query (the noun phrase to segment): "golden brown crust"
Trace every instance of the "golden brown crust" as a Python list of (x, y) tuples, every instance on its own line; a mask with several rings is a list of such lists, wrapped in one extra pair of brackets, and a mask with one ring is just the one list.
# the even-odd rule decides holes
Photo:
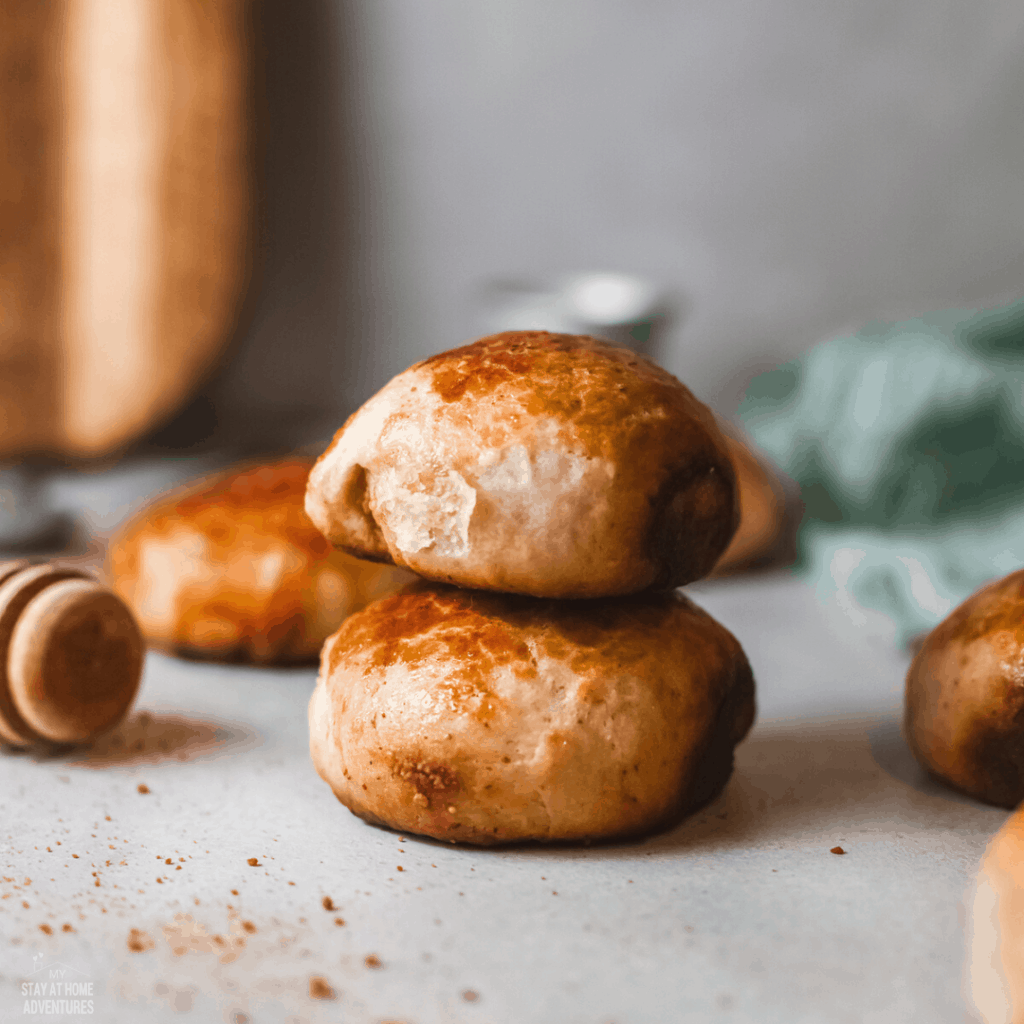
[(306, 510), (333, 544), (366, 557), (387, 558), (433, 580), (469, 587), (560, 599), (609, 596), (682, 584), (707, 574), (730, 541), (738, 521), (734, 473), (724, 439), (710, 411), (676, 379), (633, 351), (590, 337), (534, 332), (505, 332), (427, 359), (402, 373), (351, 417), (311, 473)]
[(485, 845), (527, 841), (605, 839), (644, 833), (671, 823), (718, 794), (732, 771), (733, 749), (750, 728), (754, 713), (753, 678), (740, 645), (723, 627), (681, 595), (662, 594), (595, 601), (559, 602), (461, 590), (423, 583), (378, 602), (351, 617), (325, 645), (317, 689), (310, 704), (311, 753), (317, 769), (346, 807), (368, 820), (439, 839)]
[(291, 459), (272, 464), (237, 468), (151, 504), (128, 523), (110, 543), (106, 571), (113, 587), (135, 611), (147, 639), (154, 646), (197, 657), (271, 663), (315, 661), (324, 640), (350, 612), (409, 581), (411, 575), (395, 568), (370, 565), (333, 550), (304, 514), (302, 503), (311, 460)]
[(983, 588), (952, 612), (925, 640), (909, 668), (906, 683), (905, 734), (916, 757), (926, 769), (953, 786), (981, 800), (1000, 806), (1014, 807), (1024, 799), (1024, 569)]

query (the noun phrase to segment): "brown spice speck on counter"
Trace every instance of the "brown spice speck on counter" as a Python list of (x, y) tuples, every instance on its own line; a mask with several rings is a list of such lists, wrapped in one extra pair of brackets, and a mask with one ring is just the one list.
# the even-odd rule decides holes
[(258, 858), (254, 857), (249, 857), (247, 860), (247, 864), (252, 867), (261, 866), (259, 863)]
[(137, 792), (144, 795), (151, 793), (149, 788), (145, 783), (140, 783), (137, 787)]
[(840, 846), (836, 846), (831, 848), (830, 852), (837, 855), (842, 855), (847, 852)]
[(473, 990), (469, 989), (465, 989), (461, 994), (462, 999), (467, 1002), (475, 1002), (479, 1000), (479, 994)]
[(48, 924), (44, 923), (39, 926), (39, 930), (48, 935), (52, 935), (53, 933), (52, 927)]
[(153, 948), (154, 944), (153, 940), (143, 931), (133, 928), (130, 931), (127, 941), (127, 946), (130, 951), (137, 952), (143, 952)]
[(334, 924), (337, 926), (344, 926), (345, 922), (343, 918), (337, 916), (334, 920)]
[(70, 932), (74, 932), (75, 929), (73, 927), (70, 923), (65, 923), (62, 927), (62, 931), (67, 933)]
[(365, 957), (364, 962), (367, 968), (374, 969), (382, 969), (383, 964), (379, 957), (374, 954), (370, 954)]
[(255, 925), (252, 921), (246, 920), (242, 922), (242, 926), (243, 930), (250, 934), (254, 933), (258, 930)]
[(325, 895), (322, 900), (322, 905), (325, 910), (329, 911), (333, 911), (337, 909), (334, 904), (331, 897)]
[(232, 889), (231, 892), (232, 895), (237, 896), (239, 895), (239, 891), (236, 889)]
[(336, 998), (335, 992), (327, 980), (319, 976), (312, 976), (309, 980), (309, 996), (311, 999), (326, 1000), (332, 1000)]

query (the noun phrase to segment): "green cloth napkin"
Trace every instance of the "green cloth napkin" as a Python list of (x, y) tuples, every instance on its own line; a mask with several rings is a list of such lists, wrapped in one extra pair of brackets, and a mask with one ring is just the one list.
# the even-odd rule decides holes
[(754, 438), (801, 487), (806, 513), (799, 533), (799, 566), (855, 617), (859, 605), (890, 615), (903, 642), (933, 625), (984, 582), (1024, 566), (1024, 307), (1024, 302), (985, 313), (953, 311), (893, 325), (871, 325), (854, 336), (831, 340), (751, 382), (739, 413)]

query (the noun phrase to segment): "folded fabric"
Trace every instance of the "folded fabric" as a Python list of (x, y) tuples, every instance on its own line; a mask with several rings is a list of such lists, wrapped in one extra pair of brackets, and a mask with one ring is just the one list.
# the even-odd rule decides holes
[(798, 359), (753, 379), (739, 413), (754, 438), (801, 487), (807, 513), (799, 535), (799, 567), (855, 613), (858, 605), (883, 611), (896, 622), (898, 634), (904, 640), (935, 624), (983, 582), (1024, 566), (1024, 302), (981, 314), (954, 311), (895, 325), (867, 327), (855, 336), (824, 342)]

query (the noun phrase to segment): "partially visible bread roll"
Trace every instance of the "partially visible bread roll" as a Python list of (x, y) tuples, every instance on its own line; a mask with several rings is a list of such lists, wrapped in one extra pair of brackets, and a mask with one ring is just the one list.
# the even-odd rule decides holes
[(153, 503), (133, 518), (110, 542), (105, 570), (112, 586), (134, 610), (144, 634), (153, 646), (196, 657), (270, 663), (314, 662), (322, 644), (348, 614), (408, 582), (413, 576), (401, 569), (364, 562), (333, 550), (303, 512), (303, 496), (311, 460), (296, 459), (234, 470)]
[(729, 543), (738, 519), (734, 471), (725, 440), (712, 414), (677, 379), (634, 352), (594, 338), (541, 332), (506, 332), (430, 358), (399, 375), (348, 420), (311, 473), (306, 506), (312, 520), (337, 547), (360, 556), (407, 566), (426, 578), (459, 586), (554, 598), (602, 597), (677, 586), (707, 575)]
[(529, 841), (604, 839), (640, 834), (668, 825), (715, 797), (731, 775), (734, 746), (744, 737), (754, 720), (754, 678), (740, 645), (728, 631), (682, 595), (672, 593), (582, 602), (556, 602), (417, 584), (350, 617), (324, 646), (318, 683), (310, 705), (311, 752), (315, 766), (343, 804), (363, 819), (435, 838), (484, 845)]
[(1018, 1024), (1024, 1020), (1024, 809), (1018, 809), (1008, 820), (989, 845), (980, 868), (973, 893), (968, 955), (971, 996), (984, 1024)]
[(956, 788), (990, 804), (1012, 808), (1024, 800), (1024, 569), (984, 587), (963, 603), (927, 636), (908, 670), (905, 697), (905, 735), (916, 758), (931, 773)]
[(729, 545), (714, 567), (713, 575), (724, 575), (759, 566), (787, 564), (795, 555), (795, 536), (800, 517), (797, 513), (796, 484), (789, 481), (791, 493), (787, 493), (787, 483), (779, 470), (770, 464), (766, 456), (756, 451), (752, 443), (734, 432), (725, 434), (736, 477), (739, 511), (739, 525)]

